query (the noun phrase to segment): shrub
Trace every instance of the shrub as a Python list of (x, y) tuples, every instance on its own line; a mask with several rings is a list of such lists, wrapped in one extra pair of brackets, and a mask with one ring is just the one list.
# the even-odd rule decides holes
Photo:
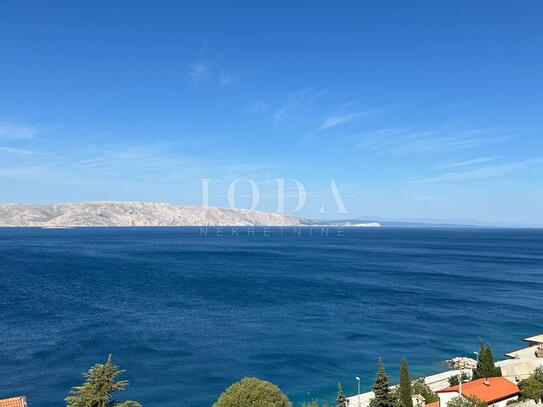
[(241, 381), (233, 384), (224, 391), (219, 398), (213, 405), (213, 407), (292, 407), (292, 403), (288, 399), (277, 386), (267, 381), (260, 380), (256, 378), (243, 378)]
[(475, 397), (467, 397), (459, 396), (452, 399), (448, 402), (447, 407), (487, 407), (487, 404), (483, 401)]

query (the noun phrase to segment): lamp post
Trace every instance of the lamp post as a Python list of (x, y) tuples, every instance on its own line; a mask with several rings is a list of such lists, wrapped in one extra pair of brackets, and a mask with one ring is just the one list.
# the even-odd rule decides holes
[(360, 377), (356, 376), (358, 392), (357, 390), (357, 407), (360, 407)]
[(472, 352), (475, 354), (477, 358), (477, 363), (479, 360), (479, 352), (474, 352), (476, 351)]

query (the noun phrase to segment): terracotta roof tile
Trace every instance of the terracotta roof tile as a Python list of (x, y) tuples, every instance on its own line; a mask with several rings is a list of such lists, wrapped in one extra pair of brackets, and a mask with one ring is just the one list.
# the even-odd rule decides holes
[(24, 395), (23, 397), (17, 397), (5, 399), (1, 399), (0, 402), (0, 407), (27, 407), (26, 397), (25, 399)]
[[(519, 387), (503, 377), (492, 377), (487, 379), (482, 378), (465, 383), (462, 384), (462, 395), (476, 397), (481, 400), (490, 404), (491, 403), (517, 395), (520, 391)], [(458, 392), (459, 385), (451, 386), (437, 392)]]

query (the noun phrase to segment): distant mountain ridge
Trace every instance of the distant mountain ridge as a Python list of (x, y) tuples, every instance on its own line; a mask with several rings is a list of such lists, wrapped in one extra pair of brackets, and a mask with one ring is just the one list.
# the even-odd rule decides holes
[(242, 209), (212, 208), (205, 209), (197, 206), (179, 206), (162, 203), (96, 201), (98, 202), (67, 203), (52, 205), (34, 205), (14, 204), (0, 205), (0, 227), (59, 227), (150, 226), (292, 226), (316, 224), (315, 222), (303, 218), (288, 216), (276, 213), (271, 213)]

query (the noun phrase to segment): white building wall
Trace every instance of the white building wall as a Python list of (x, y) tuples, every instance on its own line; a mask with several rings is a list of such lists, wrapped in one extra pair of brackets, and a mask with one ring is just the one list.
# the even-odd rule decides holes
[(514, 397), (509, 398), (493, 404), (490, 404), (489, 407), (506, 407), (508, 401), (513, 400), (517, 400), (518, 398), (518, 396), (514, 396)]
[(460, 394), (457, 392), (442, 392), (444, 393), (439, 393), (437, 394), (440, 400), (440, 407), (446, 407), (449, 401), (454, 398), (459, 396)]
[[(459, 392), (445, 392), (443, 393), (438, 393), (438, 396), (440, 400), (440, 407), (447, 407), (449, 401), (453, 399), (454, 398), (459, 396)], [(506, 407), (508, 401), (513, 400), (517, 400), (519, 396), (515, 396), (510, 398), (509, 398), (490, 405), (487, 407)]]

